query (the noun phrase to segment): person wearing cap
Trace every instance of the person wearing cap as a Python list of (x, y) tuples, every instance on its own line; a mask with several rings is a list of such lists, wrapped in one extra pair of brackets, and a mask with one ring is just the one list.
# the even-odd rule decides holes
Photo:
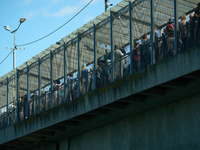
[(86, 64), (84, 64), (82, 65), (81, 76), (86, 76), (87, 72), (88, 74), (88, 69), (86, 68)]
[(168, 54), (169, 56), (173, 56), (175, 54), (174, 45), (174, 23), (173, 19), (169, 19), (169, 22), (167, 23), (169, 23), (166, 28), (169, 34), (168, 37), (168, 41), (167, 39), (168, 43), (167, 41), (168, 45)]
[(169, 37), (173, 37), (174, 39), (174, 31), (173, 33), (174, 29), (174, 20), (173, 19), (169, 19), (169, 20), (168, 24), (166, 28), (168, 32), (169, 34), (170, 32)]

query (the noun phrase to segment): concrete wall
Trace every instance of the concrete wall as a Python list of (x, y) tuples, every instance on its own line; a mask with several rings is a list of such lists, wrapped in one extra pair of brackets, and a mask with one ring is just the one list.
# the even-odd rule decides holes
[[(60, 141), (60, 150), (135, 150), (176, 150), (191, 150), (200, 149), (200, 118), (199, 120), (200, 112), (200, 94), (163, 106), (156, 108), (140, 114), (121, 120), (109, 125), (100, 128), (80, 135), (73, 138), (69, 140)], [(56, 150), (54, 143), (50, 146), (43, 149), (45, 150)]]
[[(87, 95), (78, 98), (71, 103), (66, 103), (56, 108), (54, 108), (46, 112), (17, 124), (9, 127), (0, 131), (0, 144), (5, 143), (24, 136), (58, 123), (78, 116), (126, 97), (156, 86), (195, 71), (200, 70), (199, 58), (200, 54), (199, 47), (194, 47), (194, 48), (156, 64), (146, 68), (119, 81), (109, 84), (102, 88), (93, 91)], [(180, 103), (169, 107), (164, 107), (161, 109), (151, 111), (132, 118), (127, 119), (105, 127), (71, 139), (71, 149), (99, 149), (105, 149), (109, 148), (114, 149), (115, 145), (117, 150), (128, 145), (127, 149), (137, 146), (137, 148), (148, 145), (149, 149), (154, 146), (159, 148), (164, 142), (165, 147), (170, 147), (171, 141), (181, 145), (182, 144), (187, 145), (186, 138), (192, 138), (196, 132), (189, 128), (194, 124), (193, 128), (197, 131), (200, 126), (196, 123), (199, 115), (194, 113), (200, 113), (196, 106), (200, 102), (189, 104), (197, 110), (189, 109), (187, 105), (181, 102)], [(178, 140), (182, 140), (181, 134), (185, 139), (182, 143)], [(65, 144), (61, 143), (62, 147), (65, 147)], [(190, 119), (195, 117), (195, 121), (191, 120)], [(178, 129), (179, 131), (178, 133), (174, 132)], [(121, 142), (121, 147), (117, 145)], [(175, 134), (171, 137), (171, 133)], [(195, 101), (194, 97), (192, 101)], [(181, 132), (185, 129), (185, 132)], [(191, 143), (187, 144), (191, 146)]]

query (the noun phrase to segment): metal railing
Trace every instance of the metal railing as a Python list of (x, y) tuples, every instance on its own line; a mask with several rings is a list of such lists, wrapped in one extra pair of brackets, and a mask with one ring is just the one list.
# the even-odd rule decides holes
[[(40, 113), (43, 113), (52, 108), (60, 105), (64, 103), (68, 103), (72, 101), (78, 97), (78, 78), (70, 79), (66, 84), (64, 89), (64, 84), (60, 84), (54, 87), (52, 97), (50, 91), (43, 91), (40, 97), (40, 102), (38, 96), (33, 96), (29, 98), (28, 105), (26, 103), (26, 98), (20, 99), (18, 103), (14, 103), (12, 107), (9, 107), (9, 113), (5, 112), (0, 115), (0, 129), (3, 129), (9, 126), (17, 123), (29, 118), (31, 118)], [(130, 53), (128, 53), (120, 58), (121, 59), (117, 59), (113, 62), (114, 72), (114, 81), (127, 76), (130, 74), (130, 63), (132, 63), (134, 73), (150, 65), (151, 65), (151, 46), (150, 41), (145, 44), (140, 44), (140, 46), (133, 49), (133, 59), (130, 59)], [(94, 77), (96, 79), (96, 88), (101, 88), (107, 84), (111, 83), (111, 62), (109, 61), (105, 63), (101, 63), (97, 66), (97, 70), (96, 78), (94, 75), (94, 70), (92, 69), (81, 76), (80, 81), (80, 96), (84, 95), (94, 90)], [(194, 20), (188, 23), (184, 26), (179, 29), (178, 33), (178, 54), (198, 44), (200, 40), (200, 24), (199, 20)], [(155, 59), (155, 64), (174, 55), (174, 39), (170, 39), (169, 35), (173, 32), (164, 34), (155, 41)], [(130, 60), (129, 63), (126, 61)], [(64, 98), (64, 93), (66, 94)]]

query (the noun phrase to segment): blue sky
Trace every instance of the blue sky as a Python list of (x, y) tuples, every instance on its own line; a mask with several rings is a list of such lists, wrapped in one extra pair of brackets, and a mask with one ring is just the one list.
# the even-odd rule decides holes
[[(56, 29), (62, 25), (66, 22), (88, 3), (91, 0), (5, 0), (0, 2), (0, 51), (0, 63), (9, 54), (11, 50), (6, 48), (7, 45), (10, 49), (14, 44), (14, 35), (4, 29), (3, 26), (9, 25), (11, 31), (15, 30), (18, 27), (20, 18), (25, 17), (26, 21), (22, 24), (19, 29), (16, 33), (16, 44), (19, 45), (25, 44), (36, 40), (48, 34)], [(105, 8), (104, 4), (104, 0), (93, 0), (93, 2), (80, 14), (69, 23), (55, 33), (44, 39), (35, 43), (21, 47), (25, 47), (25, 50), (16, 50), (16, 68), (47, 48), (54, 44), (62, 38), (74, 31), (94, 18), (104, 12)], [(13, 68), (13, 53), (0, 65), (0, 77), (10, 72)], [(110, 4), (111, 3), (115, 5), (122, 0), (110, 0)]]

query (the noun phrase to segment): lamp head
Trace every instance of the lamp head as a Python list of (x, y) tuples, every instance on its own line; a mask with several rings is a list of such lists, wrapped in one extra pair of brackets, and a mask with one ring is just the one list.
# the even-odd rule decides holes
[(8, 25), (7, 26), (3, 26), (5, 30), (10, 31), (10, 29)]
[(111, 0), (105, 0), (105, 3), (107, 3)]
[(21, 18), (20, 20), (20, 24), (21, 24), (27, 19), (25, 18)]

